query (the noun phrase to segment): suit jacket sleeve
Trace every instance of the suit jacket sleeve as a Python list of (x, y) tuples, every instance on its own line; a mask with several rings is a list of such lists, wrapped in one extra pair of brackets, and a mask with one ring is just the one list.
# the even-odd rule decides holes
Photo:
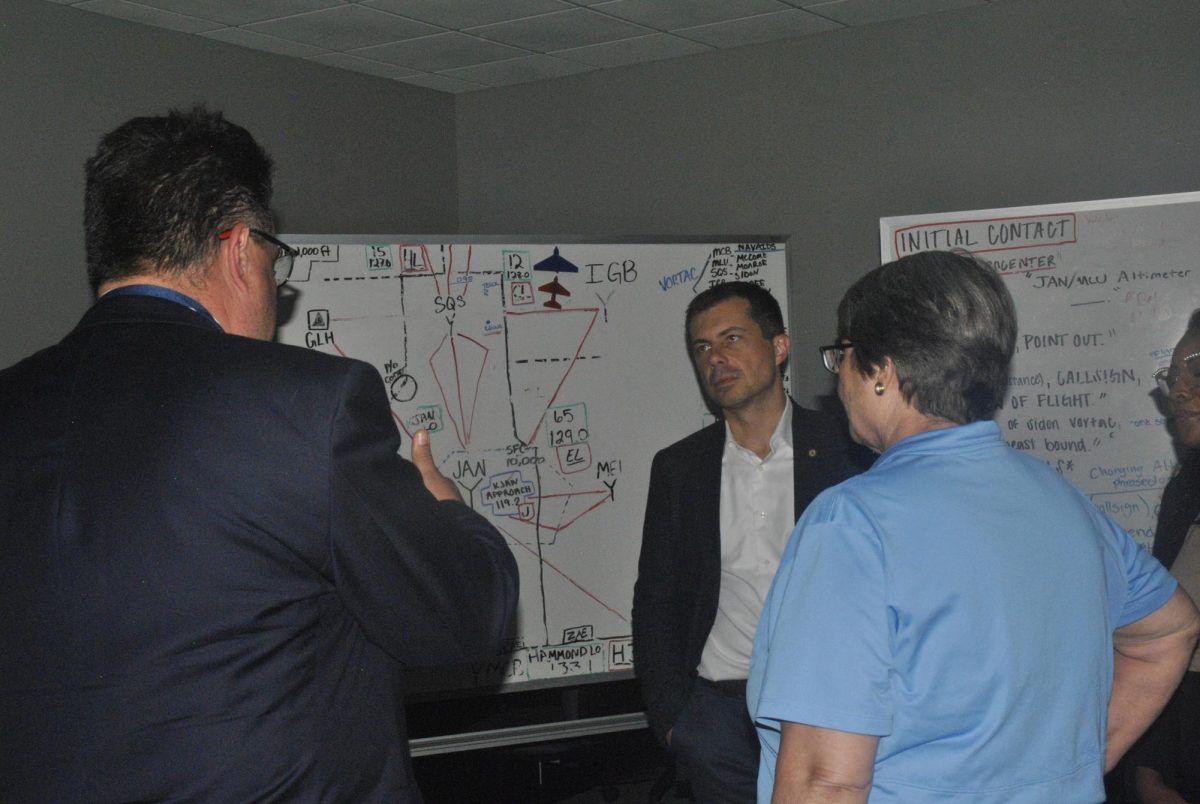
[(368, 365), (354, 362), (347, 376), (331, 430), (329, 525), (330, 558), (336, 590), (369, 638), (397, 660), (410, 665), (435, 665), (459, 663), (496, 654), (509, 632), (517, 602), (518, 582), (516, 563), (503, 538), (486, 519), (461, 502), (439, 502), (425, 488), (416, 467), (398, 455), (400, 441), (379, 375)]
[(674, 472), (667, 453), (661, 452), (655, 456), (652, 466), (637, 579), (634, 592), (632, 623), (635, 665), (640, 682), (650, 727), (660, 741), (665, 741), (666, 732), (671, 729), (687, 701), (692, 684), (689, 674), (685, 672), (686, 637), (692, 612), (679, 610), (686, 596), (674, 594), (678, 584), (687, 581), (676, 577), (681, 568), (690, 565), (679, 553), (686, 548), (685, 535), (678, 531), (681, 522), (679, 489), (676, 482), (680, 473)]

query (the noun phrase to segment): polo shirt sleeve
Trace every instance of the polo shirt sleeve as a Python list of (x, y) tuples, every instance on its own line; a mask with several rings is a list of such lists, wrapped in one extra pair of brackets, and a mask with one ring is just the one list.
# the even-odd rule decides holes
[(1130, 535), (1108, 518), (1104, 517), (1113, 549), (1109, 556), (1115, 555), (1119, 567), (1108, 567), (1110, 615), (1114, 630), (1130, 624), (1152, 613), (1167, 602), (1174, 592), (1177, 582), (1163, 566), (1143, 547), (1137, 544)]
[(889, 688), (891, 618), (887, 609), (885, 560), (882, 544), (865, 510), (841, 488), (828, 490), (809, 507), (794, 531), (768, 596), (759, 633), (762, 682), (754, 712), (758, 723), (777, 731), (785, 721), (850, 732), (886, 736), (892, 729), (892, 705)]

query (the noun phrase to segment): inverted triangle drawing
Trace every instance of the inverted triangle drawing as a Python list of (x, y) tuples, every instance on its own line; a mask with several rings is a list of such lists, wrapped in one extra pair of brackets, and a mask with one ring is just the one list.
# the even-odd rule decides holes
[(526, 444), (533, 444), (549, 407), (555, 404), (565, 381), (577, 362), (587, 357), (581, 355), (585, 343), (598, 317), (599, 308), (572, 308), (568, 309), (544, 309), (505, 313), (506, 337), (510, 383), (513, 399), (515, 436)]
[(480, 391), (481, 380), (486, 365), (489, 349), (474, 339), (461, 334), (447, 335), (432, 354), (429, 363), (443, 400), (447, 417), (451, 420), (460, 444), (464, 448), (470, 444), (473, 420)]

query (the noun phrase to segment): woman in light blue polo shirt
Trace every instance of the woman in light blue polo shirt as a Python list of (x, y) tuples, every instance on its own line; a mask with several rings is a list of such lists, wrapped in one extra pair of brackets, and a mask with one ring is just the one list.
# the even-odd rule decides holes
[(822, 493), (805, 511), (783, 557), (758, 627), (747, 697), (763, 745), (759, 801), (983, 802), (1102, 802), (1104, 773), (1147, 726), (1179, 680), (1200, 626), (1195, 609), (1163, 567), (1074, 487), (1040, 461), (1007, 447), (991, 418), (1003, 400), (1016, 334), (1015, 310), (1003, 282), (992, 269), (963, 255), (926, 251), (880, 267), (853, 285), (838, 307), (838, 342), (822, 349), (826, 367), (837, 375), (853, 438), (881, 454), (870, 470)]

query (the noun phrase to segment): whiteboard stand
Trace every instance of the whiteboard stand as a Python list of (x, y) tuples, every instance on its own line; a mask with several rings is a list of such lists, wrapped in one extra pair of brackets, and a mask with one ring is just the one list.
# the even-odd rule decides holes
[(639, 712), (515, 727), (414, 739), (409, 741), (410, 755), (415, 758), (440, 754), (496, 748), (599, 735), (648, 728), (648, 722), (644, 713)]

